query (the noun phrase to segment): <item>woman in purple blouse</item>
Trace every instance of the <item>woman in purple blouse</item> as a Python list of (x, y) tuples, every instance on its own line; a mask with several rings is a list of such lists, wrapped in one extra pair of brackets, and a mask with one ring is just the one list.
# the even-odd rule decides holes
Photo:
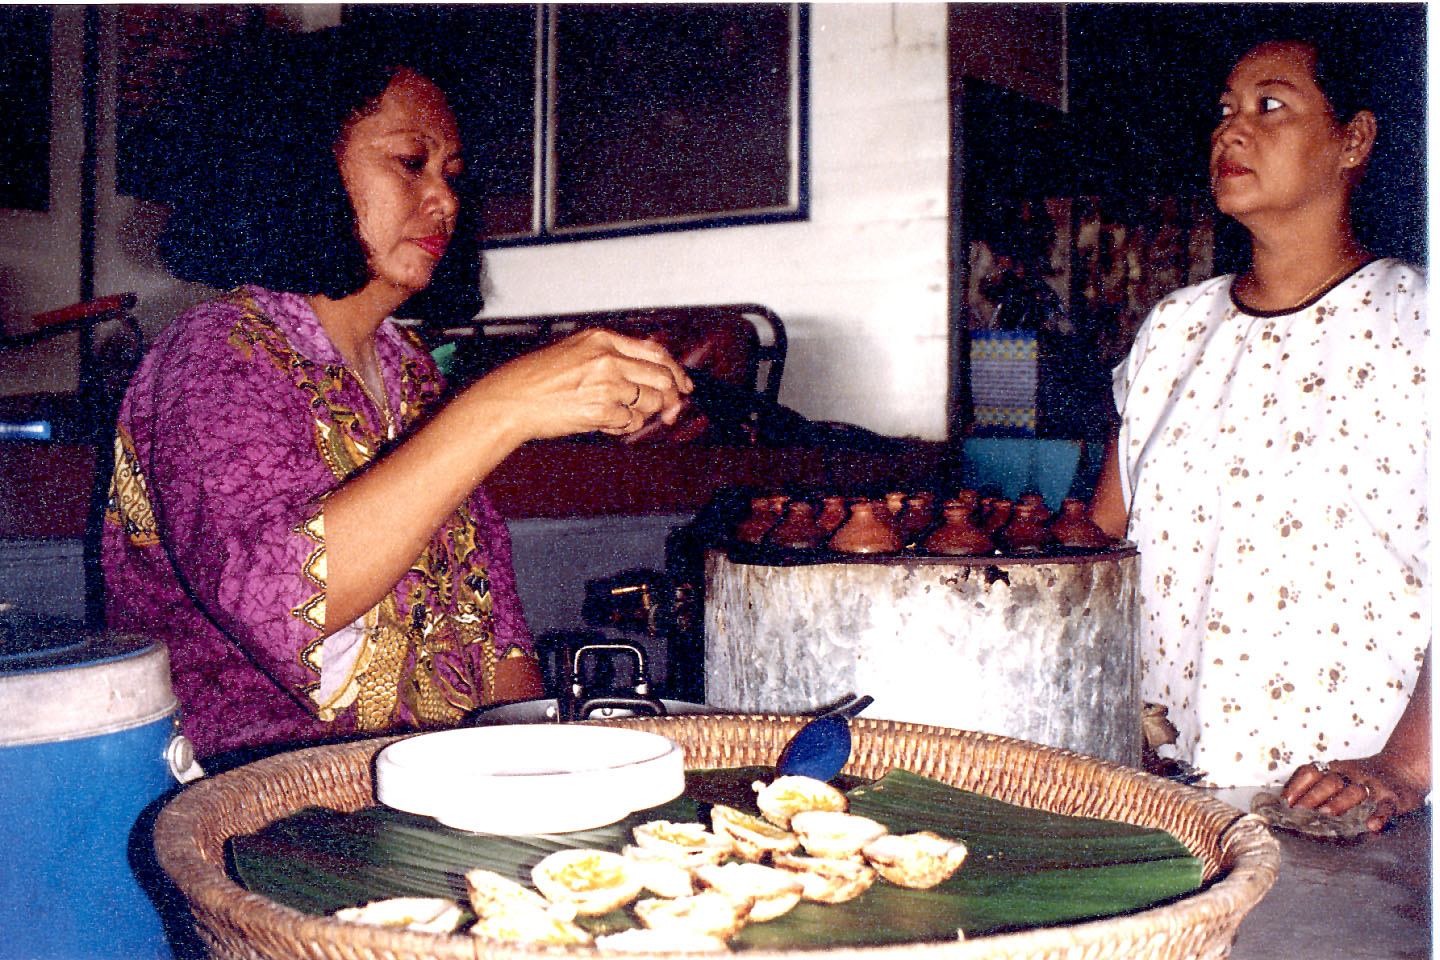
[(396, 49), (333, 32), (272, 42), (210, 72), (199, 117), (190, 113), (171, 173), (173, 212), (160, 248), (173, 272), (232, 292), (184, 314), (165, 330), (136, 373), (121, 409), (103, 551), (109, 626), (165, 639), (186, 733), (202, 758), (240, 748), (454, 724), (479, 705), (540, 695), (539, 674), (515, 589), (507, 531), (479, 485), (510, 452), (529, 440), (585, 432), (632, 433), (654, 417), (673, 422), (692, 383), (662, 347), (601, 331), (584, 332), (504, 366), (440, 405), (441, 377), (421, 344), (390, 317), (433, 281), (457, 277), (475, 294), (479, 258), (462, 201), (463, 163), (458, 128), (434, 67)]

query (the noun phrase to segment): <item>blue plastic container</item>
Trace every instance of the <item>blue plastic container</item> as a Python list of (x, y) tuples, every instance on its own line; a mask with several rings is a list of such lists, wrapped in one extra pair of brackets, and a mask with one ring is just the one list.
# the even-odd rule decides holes
[(1014, 500), (1026, 492), (1040, 492), (1051, 511), (1058, 511), (1064, 498), (1071, 493), (1080, 459), (1082, 444), (1073, 441), (1029, 438), (967, 438), (962, 446), (961, 483), (978, 490), (996, 492), (1007, 499)]
[(9, 960), (86, 960), (101, 958), (147, 960), (172, 956), (160, 917), (132, 867), (131, 844), (148, 851), (150, 836), (132, 836), (143, 811), (176, 784), (169, 756), (184, 758), (187, 745), (178, 735), (166, 648), (139, 638), (103, 636), (80, 630), (7, 628), (0, 632), (0, 781), (0, 955)]

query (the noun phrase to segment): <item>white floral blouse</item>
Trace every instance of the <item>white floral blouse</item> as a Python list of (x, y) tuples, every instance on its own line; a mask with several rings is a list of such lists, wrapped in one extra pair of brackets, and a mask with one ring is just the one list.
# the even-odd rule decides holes
[(1369, 755), (1381, 748), (1408, 701), (1429, 637), (1427, 469), (1428, 425), (1424, 357), (1428, 328), (1425, 275), (1396, 260), (1377, 260), (1360, 268), (1307, 305), (1282, 313), (1252, 313), (1233, 302), (1229, 275), (1180, 290), (1157, 306), (1142, 326), (1127, 361), (1115, 370), (1115, 392), (1121, 416), (1120, 470), (1132, 537), (1141, 553), (1141, 641), (1144, 699), (1165, 704), (1180, 731), (1179, 752), (1219, 786), (1272, 784), (1307, 760)]

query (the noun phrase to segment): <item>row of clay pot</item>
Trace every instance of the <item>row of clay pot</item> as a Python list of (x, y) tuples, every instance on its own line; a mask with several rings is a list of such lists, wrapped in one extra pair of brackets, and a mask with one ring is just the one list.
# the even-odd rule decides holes
[(847, 553), (894, 553), (911, 547), (933, 554), (956, 556), (1038, 552), (1058, 547), (1090, 550), (1110, 547), (1111, 540), (1090, 520), (1085, 502), (1066, 498), (1059, 515), (1052, 518), (1041, 496), (1027, 493), (1017, 502), (992, 497), (980, 498), (975, 490), (966, 490), (945, 501), (937, 517), (932, 493), (888, 493), (884, 499), (847, 499), (838, 495), (824, 496), (818, 513), (811, 502), (779, 494), (753, 498), (750, 514), (735, 527), (734, 536), (740, 542), (794, 550), (824, 548)]

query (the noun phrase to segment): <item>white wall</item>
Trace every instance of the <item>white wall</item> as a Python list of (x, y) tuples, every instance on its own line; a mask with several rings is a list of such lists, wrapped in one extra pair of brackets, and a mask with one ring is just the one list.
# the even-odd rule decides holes
[(803, 222), (743, 226), (497, 250), (486, 255), (489, 280), (486, 314), (503, 316), (684, 303), (762, 302), (785, 322), (791, 345), (779, 399), (810, 418), (855, 423), (887, 434), (942, 439), (946, 424), (948, 164), (949, 145), (945, 8), (943, 4), (821, 4), (810, 6), (810, 220)]

